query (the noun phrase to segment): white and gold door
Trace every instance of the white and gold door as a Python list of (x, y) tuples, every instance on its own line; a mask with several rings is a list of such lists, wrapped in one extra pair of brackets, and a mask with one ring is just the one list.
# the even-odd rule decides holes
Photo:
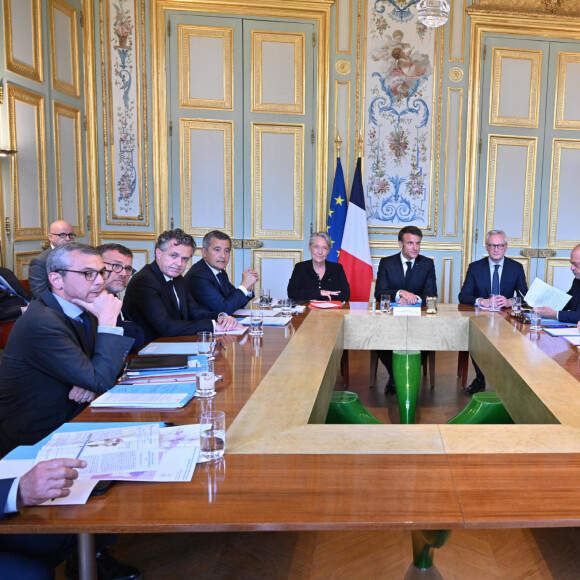
[(508, 255), (523, 263), (529, 283), (537, 276), (565, 291), (570, 288), (572, 277), (569, 267), (570, 249), (580, 241), (580, 229), (578, 225), (578, 209), (580, 174), (580, 101), (576, 98), (580, 87), (580, 44), (576, 42), (521, 39), (487, 36), (484, 46), (484, 53), (480, 129), (480, 148), (475, 221), (474, 260), (485, 255), (485, 232), (491, 229), (503, 229), (509, 237)]
[(244, 268), (251, 266), (260, 272), (260, 286), (269, 288), (273, 297), (285, 297), (287, 283), (295, 263), (303, 259), (313, 221), (315, 182), (315, 121), (314, 117), (315, 71), (314, 24), (226, 16), (218, 17), (175, 13), (170, 16), (168, 51), (169, 155), (170, 213), (173, 223), (195, 236), (198, 243), (207, 231), (219, 228), (234, 239), (235, 250), (230, 263), (230, 278), (237, 284)]

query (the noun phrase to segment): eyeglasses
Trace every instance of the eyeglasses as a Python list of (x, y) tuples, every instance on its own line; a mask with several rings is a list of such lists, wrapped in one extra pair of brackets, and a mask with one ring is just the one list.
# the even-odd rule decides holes
[(105, 280), (109, 278), (110, 272), (104, 268), (98, 271), (96, 270), (91, 270), (81, 271), (66, 269), (62, 269), (56, 270), (59, 272), (69, 272), (83, 274), (87, 281), (94, 281), (99, 275)]
[(130, 276), (134, 275), (137, 271), (133, 268), (130, 266), (125, 266), (125, 267), (120, 264), (114, 264), (106, 262), (103, 262), (106, 264), (111, 267), (112, 272), (119, 273), (123, 271), (124, 270), (126, 274)]
[(490, 249), (498, 250), (502, 250), (505, 248), (506, 244), (489, 244), (486, 246)]
[(54, 233), (50, 232), (50, 235), (56, 236), (63, 240), (67, 238), (71, 239), (75, 239), (76, 238), (76, 234), (72, 232), (68, 233)]

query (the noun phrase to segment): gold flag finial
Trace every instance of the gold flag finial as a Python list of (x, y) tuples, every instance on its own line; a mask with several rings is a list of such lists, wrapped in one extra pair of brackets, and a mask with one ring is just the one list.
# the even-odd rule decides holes
[(341, 158), (340, 157), (340, 152), (342, 144), (342, 140), (338, 132), (337, 131), (337, 135), (334, 141), (337, 152), (337, 157)]

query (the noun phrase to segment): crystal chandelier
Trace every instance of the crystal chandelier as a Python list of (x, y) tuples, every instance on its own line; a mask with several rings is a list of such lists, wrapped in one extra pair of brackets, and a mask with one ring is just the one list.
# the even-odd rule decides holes
[(428, 27), (438, 27), (444, 25), (447, 21), (449, 16), (450, 6), (448, 0), (420, 0), (417, 5), (418, 19), (421, 23)]

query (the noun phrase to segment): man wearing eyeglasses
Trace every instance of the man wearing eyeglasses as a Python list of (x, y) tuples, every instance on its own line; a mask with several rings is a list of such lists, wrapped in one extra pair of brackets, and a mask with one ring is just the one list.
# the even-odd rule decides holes
[(50, 225), (48, 238), (49, 236), (50, 247), (31, 260), (28, 275), (30, 291), (34, 298), (48, 287), (48, 275), (46, 267), (48, 257), (53, 249), (67, 243), (74, 241), (76, 236), (71, 225), (67, 222), (62, 220), (57, 220)]
[[(490, 294), (496, 295), (495, 302), (499, 308), (512, 307), (514, 294), (523, 297), (527, 292), (528, 288), (523, 267), (520, 263), (505, 256), (508, 246), (507, 236), (503, 230), (490, 230), (486, 236), (486, 246), (489, 256), (474, 262), (469, 265), (463, 285), (459, 294), (459, 302), (483, 308), (490, 308)], [(485, 390), (485, 377), (472, 358), (476, 377), (464, 393), (468, 396), (481, 391)]]
[(55, 248), (48, 257), (47, 265), (50, 288), (39, 295), (15, 324), (10, 334), (0, 367), (0, 457), (18, 445), (35, 443), (81, 412), (90, 401), (113, 386), (134, 340), (123, 335), (123, 329), (116, 326), (122, 302), (113, 295), (103, 291), (108, 273), (98, 251), (93, 247), (72, 242)]
[[(131, 278), (136, 271), (132, 266), (133, 260), (133, 254), (130, 249), (120, 244), (114, 243), (108, 243), (97, 247), (109, 276), (105, 279), (105, 290), (117, 298), (119, 293), (125, 290)], [(117, 326), (124, 329), (124, 335), (134, 339), (133, 349), (139, 348), (145, 344), (145, 334), (143, 330), (139, 325), (132, 321), (129, 315), (123, 307), (117, 320)]]

